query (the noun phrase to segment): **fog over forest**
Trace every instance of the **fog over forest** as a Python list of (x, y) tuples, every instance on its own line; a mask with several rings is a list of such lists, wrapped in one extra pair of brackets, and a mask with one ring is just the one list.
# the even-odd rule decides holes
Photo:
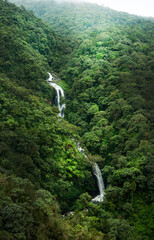
[[(94, 3), (100, 6), (104, 6), (119, 11), (128, 12), (128, 13), (137, 15), (141, 16), (154, 17), (154, 10), (153, 12), (154, 6), (154, 1), (152, 0), (146, 0), (148, 1), (142, 0), (131, 0), (127, 1), (119, 0), (81, 0), (53, 0), (55, 1), (60, 3), (64, 2), (81, 3), (89, 2), (87, 3)], [(33, 2), (48, 2), (53, 1), (51, 0), (33, 0)], [(21, 0), (21, 2), (28, 1), (26, 0)], [(11, 0), (15, 2), (17, 1), (20, 2), (17, 0)]]

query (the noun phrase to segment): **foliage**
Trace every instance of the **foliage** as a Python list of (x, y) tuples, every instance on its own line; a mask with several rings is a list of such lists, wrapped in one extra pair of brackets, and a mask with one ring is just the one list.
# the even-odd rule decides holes
[[(0, 166), (2, 187), (1, 191), (2, 199), (0, 203), (1, 218), (0, 223), (0, 235), (5, 239), (80, 239), (129, 240), (133, 239), (140, 240), (152, 239), (153, 227), (152, 217), (153, 195), (153, 120), (153, 22), (149, 19), (126, 14), (89, 4), (74, 4), (64, 3), (58, 4), (53, 1), (36, 1), (20, 1), (45, 21), (49, 23), (54, 30), (35, 17), (32, 11), (26, 11), (24, 7), (18, 8), (6, 1), (0, 0), (1, 16), (1, 59), (0, 102)], [(95, 194), (95, 184), (91, 171), (91, 166), (77, 150), (73, 138), (78, 139), (89, 150), (90, 161), (98, 161), (102, 172), (106, 187), (106, 194), (103, 203), (97, 205), (91, 202), (91, 195)], [(61, 77), (60, 84), (65, 88), (67, 100), (66, 120), (57, 118), (57, 109), (48, 103), (53, 102), (54, 94), (45, 81), (48, 70), (54, 71)], [(68, 214), (63, 221), (59, 210), (66, 211), (74, 210), (73, 214)]]

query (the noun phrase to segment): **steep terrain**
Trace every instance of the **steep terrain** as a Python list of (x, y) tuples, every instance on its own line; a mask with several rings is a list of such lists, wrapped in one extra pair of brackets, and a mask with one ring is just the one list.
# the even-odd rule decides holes
[(69, 124), (64, 120), (59, 120), (57, 108), (50, 106), (53, 98), (53, 92), (46, 80), (48, 76), (47, 71), (58, 71), (57, 64), (62, 66), (64, 52), (66, 51), (64, 44), (58, 35), (40, 20), (35, 17), (30, 11), (29, 13), (23, 8), (21, 9), (5, 1), (0, 1), (1, 31), (1, 39), (0, 48), (1, 52), (0, 97), (0, 181), (0, 193), (1, 197), (0, 202), (0, 239), (68, 239), (67, 235), (70, 229), (59, 214), (60, 210), (56, 201), (58, 200), (63, 211), (70, 209), (80, 194), (86, 191), (90, 192), (94, 191), (94, 181), (92, 174), (91, 165), (85, 161), (83, 156), (77, 150), (75, 144), (72, 138), (78, 138), (75, 126)]
[[(153, 108), (153, 23), (145, 19), (89, 4), (76, 5), (64, 3), (58, 4), (53, 1), (14, 1), (31, 9), (40, 17), (50, 25), (50, 27), (35, 17), (32, 11), (27, 12), (24, 7), (20, 8), (1, 0), (1, 24), (2, 28), (1, 49), (2, 53), (1, 68), (1, 108), (0, 139), (1, 143), (0, 152), (1, 180), (2, 184), (1, 191), (3, 197), (0, 203), (1, 219), (1, 236), (5, 239), (76, 239), (134, 240), (145, 240), (152, 239), (153, 233), (152, 211), (154, 174), (153, 169)], [(91, 170), (91, 166), (77, 150), (72, 138), (79, 139), (80, 134), (80, 140), (89, 151), (89, 160), (98, 162), (105, 180), (106, 194), (103, 203), (97, 205), (91, 202), (90, 195), (94, 194), (95, 185)], [(47, 71), (55, 72), (61, 79), (60, 83), (65, 87), (67, 98), (66, 120), (58, 120), (57, 109), (49, 104), (54, 99), (54, 93), (45, 80), (47, 76)], [(73, 215), (68, 214), (64, 221), (60, 216), (57, 199), (62, 211), (74, 210)], [(11, 223), (15, 215), (15, 222)]]

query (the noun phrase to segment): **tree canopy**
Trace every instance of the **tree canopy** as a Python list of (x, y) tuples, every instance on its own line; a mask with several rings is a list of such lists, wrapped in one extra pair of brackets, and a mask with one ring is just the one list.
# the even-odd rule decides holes
[[(150, 19), (146, 19), (87, 3), (81, 4), (59, 3), (52, 1), (11, 1), (23, 6), (19, 7), (7, 1), (0, 0), (0, 20), (1, 30), (0, 49), (1, 53), (0, 68), (0, 201), (0, 238), (12, 240), (30, 240), (34, 239), (43, 240), (66, 240), (151, 240), (153, 235), (153, 217), (152, 213), (153, 199), (153, 118), (153, 23)], [(64, 119), (58, 118), (58, 109), (54, 105), (55, 92), (47, 83), (47, 72), (51, 72), (57, 76), (58, 82), (65, 90), (67, 106)], [(105, 200), (99, 204), (95, 204), (90, 200), (98, 193), (97, 185), (90, 162), (98, 162), (105, 182)], [(77, 141), (84, 147), (89, 161), (79, 152), (76, 146)]]

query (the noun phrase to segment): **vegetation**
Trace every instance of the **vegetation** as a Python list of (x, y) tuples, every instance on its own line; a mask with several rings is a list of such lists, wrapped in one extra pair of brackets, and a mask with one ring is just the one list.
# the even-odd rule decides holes
[[(153, 95), (153, 24), (151, 20), (146, 19), (89, 4), (75, 5), (64, 3), (58, 4), (53, 1), (12, 1), (24, 5), (31, 10), (27, 11), (23, 6), (19, 8), (6, 1), (0, 0), (1, 47), (0, 104), (0, 196), (0, 238), (14, 240), (35, 239), (102, 240), (151, 240), (153, 235), (153, 184), (154, 178), (153, 165)], [(102, 172), (106, 187), (105, 200), (100, 204), (94, 204), (91, 200), (96, 193), (96, 186), (90, 163), (77, 151), (74, 139), (84, 145), (90, 160), (98, 162)], [(57, 108), (53, 106), (54, 92), (47, 84), (47, 71), (55, 72), (60, 78), (59, 84), (66, 90), (67, 105), (65, 119), (59, 119), (57, 115)], [(39, 19), (35, 17), (31, 9), (40, 17), (50, 25), (50, 27)], [(61, 215), (70, 211), (74, 212), (65, 214), (65, 218)]]

